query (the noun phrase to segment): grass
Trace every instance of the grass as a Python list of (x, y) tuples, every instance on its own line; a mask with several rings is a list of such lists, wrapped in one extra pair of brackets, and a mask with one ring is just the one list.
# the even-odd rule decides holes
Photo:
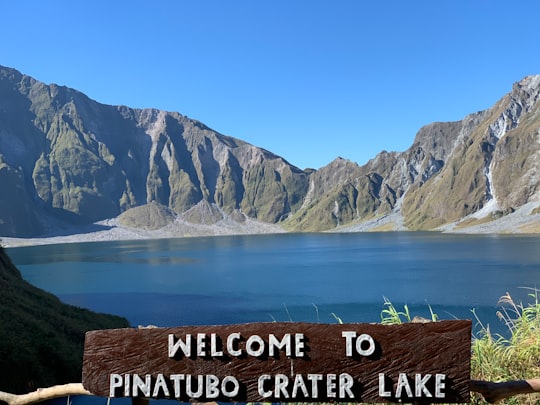
[[(496, 382), (502, 381), (519, 380), (540, 377), (540, 304), (539, 297), (540, 291), (532, 288), (529, 297), (531, 302), (526, 305), (516, 303), (508, 293), (501, 297), (499, 304), (501, 309), (496, 313), (507, 327), (509, 332), (509, 337), (491, 333), (488, 326), (482, 326), (481, 330), (473, 340), (472, 346), (471, 373), (473, 379)], [(503, 402), (507, 404), (540, 404), (540, 400), (537, 395), (522, 396), (511, 397)], [(482, 403), (482, 399), (474, 396), (473, 403)]]
[[(536, 378), (540, 378), (540, 290), (531, 289), (529, 296), (530, 301), (528, 304), (516, 303), (508, 293), (502, 296), (499, 302), (498, 316), (508, 329), (508, 337), (497, 334), (492, 334), (488, 325), (483, 325), (480, 319), (476, 318), (481, 327), (472, 339), (471, 368), (471, 379), (494, 382), (498, 382)], [(381, 324), (398, 324), (415, 321), (406, 304), (400, 312), (390, 301), (385, 298), (384, 308), (381, 312)], [(538, 394), (520, 395), (499, 402), (503, 404), (516, 405), (520, 404), (527, 405), (531, 404), (540, 405), (540, 399)], [(471, 404), (487, 404), (479, 394), (473, 393), (471, 400)], [(432, 321), (439, 319), (430, 308)]]
[[(506, 326), (508, 330), (507, 336), (492, 334), (488, 325), (484, 325), (472, 310), (481, 329), (472, 336), (471, 367), (471, 379), (492, 382), (500, 382), (521, 380), (540, 377), (540, 290), (531, 288), (528, 304), (516, 303), (508, 292), (499, 299), (497, 315)], [(436, 321), (440, 319), (428, 305), (431, 320), (412, 315), (408, 306), (404, 305), (401, 311), (397, 308), (385, 296), (381, 317), (381, 324), (387, 325), (414, 322)], [(528, 394), (514, 396), (498, 402), (498, 404), (519, 405), (540, 405), (540, 394)], [(471, 405), (483, 405), (488, 404), (479, 393), (471, 393)], [(331, 313), (333, 317), (338, 324), (345, 323), (338, 315)], [(302, 405), (308, 403), (293, 403), (297, 405)], [(314, 305), (316, 310), (318, 315), (318, 308)], [(290, 318), (287, 308), (285, 308)]]
[(407, 305), (404, 305), (403, 311), (398, 311), (391, 302), (384, 296), (384, 308), (381, 312), (381, 324), (399, 324), (408, 322), (427, 321), (438, 321), (438, 316), (433, 312), (432, 308), (428, 305), (430, 313), (430, 319), (425, 319), (421, 317), (412, 317), (412, 316)]

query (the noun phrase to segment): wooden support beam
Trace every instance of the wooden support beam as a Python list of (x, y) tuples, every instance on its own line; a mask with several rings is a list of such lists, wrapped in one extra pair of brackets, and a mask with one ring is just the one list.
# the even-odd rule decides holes
[[(470, 391), (480, 393), (488, 403), (495, 403), (515, 395), (524, 394), (540, 393), (540, 378), (535, 379), (501, 382), (489, 382), (485, 381), (471, 380), (470, 385)], [(56, 398), (78, 395), (93, 395), (84, 388), (81, 383), (71, 383), (68, 384), (39, 389), (37, 391), (26, 394), (17, 395), (0, 391), (0, 401), (6, 402), (9, 405), (28, 405)], [(133, 405), (143, 405), (148, 399), (138, 397), (133, 400)], [(210, 404), (214, 405), (217, 403), (213, 402)]]
[(491, 382), (472, 380), (470, 384), (470, 390), (481, 394), (487, 402), (492, 403), (498, 402), (506, 398), (521, 394), (540, 393), (540, 378), (536, 378), (534, 379), (513, 381), (501, 382)]
[(27, 405), (37, 403), (56, 398), (77, 395), (93, 395), (85, 389), (81, 383), (70, 383), (68, 384), (60, 385), (44, 388), (42, 388), (30, 393), (17, 395), (0, 391), (0, 401), (6, 402), (9, 405)]

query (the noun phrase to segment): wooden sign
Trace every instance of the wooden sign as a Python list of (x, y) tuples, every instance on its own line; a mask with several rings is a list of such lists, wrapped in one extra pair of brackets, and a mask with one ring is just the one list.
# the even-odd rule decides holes
[(415, 401), (455, 403), (469, 402), (471, 335), (471, 322), (463, 320), (423, 323), (411, 323), (396, 325), (358, 324), (263, 323), (218, 326), (201, 326), (168, 328), (100, 330), (86, 333), (82, 382), (85, 389), (98, 396), (123, 397), (168, 398), (185, 401), (276, 402), (410, 402)]

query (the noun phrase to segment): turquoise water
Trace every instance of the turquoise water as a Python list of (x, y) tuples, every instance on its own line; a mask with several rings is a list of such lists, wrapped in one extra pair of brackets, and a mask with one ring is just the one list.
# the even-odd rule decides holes
[(133, 325), (175, 326), (201, 324), (221, 324), (262, 321), (288, 321), (335, 322), (334, 313), (346, 322), (379, 322), (385, 296), (399, 307), (407, 303), (414, 315), (429, 316), (428, 304), (442, 319), (473, 318), (471, 309), (475, 309), (483, 322), (502, 327), (495, 314), (498, 298), (508, 291), (517, 300), (527, 300), (528, 288), (540, 287), (540, 237), (531, 236), (455, 235), (408, 233), (292, 234), (214, 237), (132, 241), (101, 242), (9, 248), (8, 253), (27, 281), (57, 295), (66, 302), (98, 311), (126, 316)]

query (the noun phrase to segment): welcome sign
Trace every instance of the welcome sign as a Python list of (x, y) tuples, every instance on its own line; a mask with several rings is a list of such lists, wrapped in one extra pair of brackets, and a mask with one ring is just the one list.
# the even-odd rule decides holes
[(363, 324), (262, 323), (218, 326), (202, 326), (142, 329), (122, 329), (91, 331), (86, 334), (82, 381), (85, 388), (97, 396), (116, 397), (170, 398), (182, 401), (279, 402), (409, 402), (413, 401), (462, 403), (469, 402), (471, 335), (471, 320), (447, 321), (393, 325)]

